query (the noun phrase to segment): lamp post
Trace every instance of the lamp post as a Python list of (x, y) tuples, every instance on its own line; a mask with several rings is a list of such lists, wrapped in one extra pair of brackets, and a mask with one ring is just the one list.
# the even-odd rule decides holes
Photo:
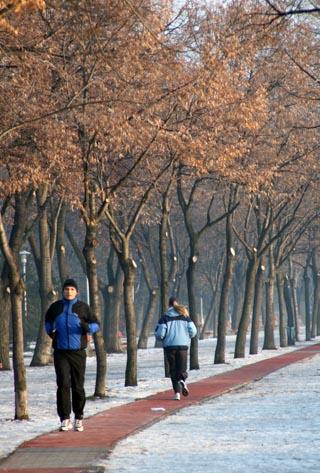
[(87, 304), (90, 305), (90, 293), (89, 280), (87, 276), (86, 277), (86, 294)]
[(28, 255), (32, 254), (31, 253), (25, 250), (23, 250), (19, 252), (21, 264), (22, 272), (22, 277), (24, 284), (23, 304), (23, 307), (24, 315), (27, 319), (27, 306), (26, 287), (26, 277), (27, 265), (27, 261)]
[(203, 292), (201, 287), (200, 298), (200, 325), (202, 330), (203, 324), (204, 326), (204, 322), (203, 305)]

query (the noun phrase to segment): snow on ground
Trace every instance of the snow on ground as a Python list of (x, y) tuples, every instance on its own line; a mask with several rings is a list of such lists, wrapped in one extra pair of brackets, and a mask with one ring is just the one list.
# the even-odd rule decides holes
[[(30, 421), (14, 421), (14, 403), (13, 372), (0, 371), (0, 458), (6, 456), (24, 441), (59, 427), (59, 420), (56, 413), (56, 390), (54, 366), (38, 367), (29, 367), (32, 353), (27, 353), (26, 358)], [(171, 387), (170, 380), (164, 377), (163, 362), (163, 350), (152, 348), (155, 340), (151, 337), (149, 343), (150, 348), (138, 352), (138, 387), (124, 387), (124, 378), (126, 358), (126, 354), (113, 354), (108, 356), (107, 398), (94, 400), (90, 399), (86, 402), (85, 416), (90, 416), (100, 411), (144, 397)], [(223, 372), (273, 356), (277, 356), (309, 344), (300, 342), (293, 347), (262, 351), (257, 355), (248, 355), (243, 359), (234, 359), (235, 336), (227, 336), (227, 348), (226, 365), (214, 365), (213, 363), (216, 340), (211, 339), (199, 341), (199, 350), (200, 370), (189, 372), (189, 380), (193, 381)], [(91, 396), (94, 390), (96, 371), (96, 363), (95, 358), (88, 358), (85, 387), (87, 396)]]
[(109, 459), (99, 462), (99, 467), (110, 473), (163, 473), (169, 471), (188, 473), (200, 472), (207, 473), (320, 473), (320, 354), (313, 358), (299, 362), (277, 371), (257, 382), (199, 405), (186, 408), (143, 431), (131, 436), (117, 444)]

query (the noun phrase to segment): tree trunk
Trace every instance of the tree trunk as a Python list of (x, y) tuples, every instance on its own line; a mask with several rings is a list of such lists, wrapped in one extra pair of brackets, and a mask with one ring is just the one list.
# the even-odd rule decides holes
[(315, 338), (317, 333), (317, 318), (320, 302), (320, 274), (319, 270), (317, 253), (317, 249), (312, 250), (312, 264), (313, 284), (314, 288), (313, 295), (313, 302), (312, 317), (311, 338)]
[(133, 260), (129, 256), (129, 242), (125, 240), (123, 243), (123, 252), (119, 254), (119, 259), (124, 275), (124, 307), (126, 324), (127, 346), (127, 359), (125, 375), (125, 386), (137, 386), (137, 352), (136, 329), (136, 317), (134, 303), (134, 288), (136, 265)]
[[(187, 286), (188, 292), (189, 310), (190, 316), (198, 330), (199, 324), (197, 311), (196, 306), (195, 284), (196, 278), (196, 265), (198, 258), (197, 243), (193, 241), (190, 246), (190, 254), (188, 262), (187, 277)], [(190, 370), (200, 369), (198, 355), (198, 335), (191, 339), (190, 354)]]
[(311, 339), (311, 314), (310, 293), (310, 279), (308, 275), (308, 264), (305, 268), (304, 273), (304, 281), (305, 303), (305, 325), (306, 341), (312, 340)]
[(266, 315), (264, 333), (264, 340), (263, 349), (276, 349), (274, 337), (275, 316), (274, 311), (274, 292), (275, 272), (275, 268), (273, 255), (272, 244), (269, 249), (269, 270), (268, 279), (266, 282)]
[(264, 334), (264, 339), (263, 350), (267, 349), (272, 350), (276, 349), (274, 334), (275, 319), (274, 310), (274, 278), (270, 276), (266, 284), (266, 316)]
[[(97, 263), (95, 253), (95, 248), (97, 244), (97, 237), (98, 225), (92, 220), (90, 224), (86, 224), (86, 232), (83, 253), (86, 263), (87, 275), (89, 284), (90, 306), (92, 312), (101, 325), (101, 308), (99, 288), (97, 272)], [(102, 330), (101, 330), (94, 334), (94, 340), (97, 362), (96, 380), (95, 387), (94, 396), (103, 398), (106, 394), (107, 357), (104, 345)]]
[[(24, 292), (24, 283), (20, 276), (16, 255), (10, 247), (3, 223), (2, 217), (0, 212), (0, 245), (1, 249), (9, 268), (9, 281), (11, 305), (12, 319), (13, 347), (13, 362), (14, 380), (15, 402), (15, 419), (20, 420), (28, 419), (27, 385), (26, 376), (26, 371), (24, 363), (24, 345), (23, 326), (22, 303)], [(19, 207), (19, 200), (18, 196), (16, 200), (15, 223), (24, 227), (26, 219), (21, 220), (19, 211), (24, 209)]]
[(236, 341), (234, 358), (241, 358), (245, 357), (246, 336), (250, 321), (253, 306), (254, 296), (254, 291), (256, 275), (258, 266), (258, 259), (256, 254), (253, 254), (249, 260), (249, 261), (246, 273), (245, 291), (242, 312), (237, 334)]
[(23, 314), (22, 305), (24, 293), (24, 285), (19, 276), (18, 271), (13, 278), (11, 276), (11, 296), (12, 318), (13, 350), (14, 387), (15, 395), (15, 420), (29, 420), (28, 407), (27, 380), (26, 375), (26, 371), (24, 363), (24, 348), (23, 325)]
[(168, 235), (169, 207), (168, 196), (167, 193), (163, 196), (162, 210), (162, 214), (159, 229), (159, 245), (160, 267), (160, 306), (161, 314), (165, 313), (168, 306), (169, 296), (169, 277), (168, 254), (168, 241), (169, 233)]
[(233, 295), (233, 302), (231, 314), (231, 329), (233, 333), (236, 333), (239, 323), (241, 316), (241, 311), (243, 306), (244, 296), (244, 286), (243, 282), (244, 276), (244, 265), (242, 261), (238, 261), (235, 267), (235, 276), (233, 280), (233, 287), (232, 291)]
[(316, 334), (318, 337), (320, 334), (320, 302), (318, 306), (317, 318), (316, 327), (317, 327)]
[(292, 305), (292, 298), (289, 278), (285, 276), (284, 283), (284, 295), (287, 312), (288, 317), (287, 320), (288, 342), (289, 347), (290, 346), (295, 345), (295, 338), (294, 319), (294, 315)]
[[(11, 306), (10, 283), (9, 277), (11, 269), (9, 263), (5, 257), (4, 263), (1, 275), (0, 294), (1, 294), (0, 303), (1, 310), (0, 313), (0, 363), (2, 367), (1, 370), (11, 370), (9, 350)], [(25, 236), (25, 232), (29, 214), (30, 192), (15, 195), (15, 206), (14, 219), (11, 231), (9, 243), (4, 229), (3, 231), (3, 237), (9, 245), (8, 251), (14, 255), (16, 265), (18, 266), (19, 250), (20, 252)]]
[(107, 293), (105, 299), (105, 305), (104, 332), (104, 337), (107, 353), (122, 353), (123, 349), (121, 345), (121, 340), (119, 336), (120, 317), (121, 305), (121, 300), (123, 297), (123, 272), (119, 263), (118, 264), (114, 279), (108, 280)]
[[(177, 245), (172, 226), (169, 216), (168, 221), (168, 227), (170, 243), (170, 260), (169, 281), (169, 290), (172, 290), (171, 295), (175, 297), (174, 290), (174, 289), (177, 277), (178, 271)], [(171, 289), (170, 287), (171, 284)]]
[(225, 363), (226, 336), (228, 319), (229, 303), (229, 296), (234, 272), (235, 260), (235, 250), (233, 249), (232, 226), (232, 215), (228, 214), (226, 221), (226, 267), (222, 285), (219, 309), (218, 318), (217, 344), (216, 346), (214, 363), (217, 364)]
[(294, 315), (295, 335), (295, 337), (296, 341), (300, 341), (300, 321), (299, 310), (297, 292), (297, 284), (296, 277), (291, 278), (292, 295), (292, 299)]
[(0, 370), (10, 370), (11, 368), (10, 364), (9, 345), (9, 341), (10, 337), (9, 328), (10, 312), (11, 306), (10, 293), (8, 292), (9, 286), (9, 282), (7, 277), (1, 279), (1, 286), (0, 294), (2, 295), (0, 299), (0, 305), (1, 309), (0, 314)]
[(251, 329), (250, 346), (250, 354), (257, 354), (259, 345), (259, 336), (260, 322), (262, 318), (262, 310), (264, 287), (264, 259), (262, 259), (258, 269), (255, 284), (254, 299), (252, 321)]
[(279, 329), (280, 347), (288, 347), (288, 336), (286, 326), (287, 328), (286, 311), (286, 306), (284, 296), (284, 278), (282, 272), (277, 272), (276, 276), (277, 284), (278, 299), (279, 309)]
[(300, 341), (299, 330), (299, 309), (298, 305), (297, 288), (297, 277), (296, 273), (292, 267), (292, 262), (290, 257), (289, 259), (290, 277), (290, 281), (292, 297), (292, 304), (294, 317), (295, 335), (295, 339), (296, 341)]
[[(39, 278), (39, 285), (41, 305), (41, 316), (36, 345), (32, 360), (29, 366), (44, 366), (49, 364), (52, 360), (52, 342), (46, 333), (45, 328), (45, 315), (50, 305), (56, 300), (57, 296), (56, 292), (54, 290), (52, 278), (52, 261), (48, 220), (48, 213), (46, 208), (41, 214), (39, 225), (40, 258), (37, 267), (40, 271)], [(43, 206), (47, 198), (47, 190), (46, 187), (43, 191), (39, 192), (39, 207)]]
[[(150, 264), (147, 263), (144, 255), (139, 244), (138, 243), (137, 247), (143, 271), (144, 279), (146, 287), (147, 288), (143, 290), (148, 292), (149, 296), (148, 304), (147, 309), (142, 321), (138, 344), (138, 348), (146, 349), (147, 347), (149, 334), (151, 329), (151, 325), (155, 319), (155, 313), (158, 307), (159, 295), (159, 288), (157, 284), (157, 280), (154, 276), (154, 271), (150, 268)], [(143, 296), (143, 300), (145, 299)]]
[(63, 204), (60, 212), (57, 224), (57, 237), (56, 246), (58, 267), (60, 279), (61, 287), (63, 283), (67, 278), (71, 277), (70, 270), (66, 257), (65, 233), (65, 221), (67, 209), (65, 204)]

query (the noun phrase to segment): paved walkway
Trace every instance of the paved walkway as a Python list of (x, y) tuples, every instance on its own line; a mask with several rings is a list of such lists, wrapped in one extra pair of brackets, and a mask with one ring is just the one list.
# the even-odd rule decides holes
[(164, 391), (148, 397), (101, 412), (85, 420), (85, 433), (54, 431), (23, 443), (18, 449), (0, 463), (0, 472), (17, 473), (86, 473), (100, 471), (93, 466), (98, 459), (105, 458), (116, 443), (137, 431), (145, 428), (169, 415), (181, 409), (231, 391), (250, 383), (258, 380), (276, 370), (320, 353), (320, 344), (313, 344), (305, 348), (258, 362), (224, 373), (189, 384), (190, 390), (190, 395), (179, 402), (172, 400), (172, 390)]

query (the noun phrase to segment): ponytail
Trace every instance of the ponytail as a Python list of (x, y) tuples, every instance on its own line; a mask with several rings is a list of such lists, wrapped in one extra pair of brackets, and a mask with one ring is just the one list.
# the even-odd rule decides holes
[(173, 300), (172, 305), (175, 310), (181, 315), (185, 317), (188, 317), (189, 315), (188, 309), (184, 306), (180, 304), (175, 300)]

